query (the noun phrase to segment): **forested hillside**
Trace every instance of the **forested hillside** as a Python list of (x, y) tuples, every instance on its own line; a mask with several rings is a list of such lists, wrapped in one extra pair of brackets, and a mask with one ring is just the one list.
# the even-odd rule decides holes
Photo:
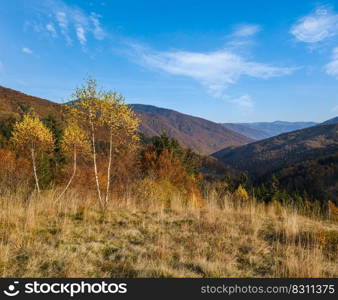
[(336, 189), (336, 170), (337, 166), (335, 158), (338, 153), (338, 124), (333, 124), (329, 125), (320, 125), (284, 134), (271, 138), (235, 148), (227, 148), (213, 154), (213, 156), (219, 159), (224, 163), (240, 170), (248, 172), (253, 182), (264, 183), (271, 181), (272, 174), (275, 174), (280, 181), (283, 188), (287, 188), (292, 193), (299, 193), (308, 192), (311, 198), (323, 201), (327, 200), (338, 201), (338, 197)]
[(130, 106), (138, 113), (141, 120), (140, 128), (141, 132), (148, 136), (152, 136), (161, 134), (161, 132), (165, 132), (170, 136), (178, 140), (184, 147), (191, 148), (200, 153), (209, 154), (225, 147), (242, 145), (253, 141), (253, 139), (229, 129), (226, 128), (219, 124), (200, 118), (180, 113), (173, 110), (165, 109), (149, 105), (134, 104)]
[[(176, 139), (185, 147), (190, 148), (202, 154), (209, 154), (228, 146), (233, 146), (242, 145), (254, 141), (252, 139), (233, 131), (227, 129), (219, 124), (200, 118), (187, 115), (171, 110), (159, 108), (148, 105), (130, 105), (137, 113), (141, 121), (139, 127), (139, 131), (148, 138), (165, 132), (170, 136)], [(3, 126), (7, 126), (8, 122), (12, 119), (18, 118), (19, 114), (25, 112), (29, 109), (34, 110), (40, 117), (45, 118), (52, 114), (56, 119), (60, 119), (62, 107), (65, 106), (41, 98), (30, 96), (14, 90), (3, 87), (0, 87), (0, 120), (8, 120), (3, 123)]]

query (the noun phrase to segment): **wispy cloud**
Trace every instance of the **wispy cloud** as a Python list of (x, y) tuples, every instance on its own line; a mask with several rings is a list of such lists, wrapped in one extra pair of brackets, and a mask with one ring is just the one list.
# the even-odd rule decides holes
[(243, 95), (237, 98), (230, 98), (227, 100), (235, 104), (241, 108), (242, 109), (247, 111), (252, 109), (254, 106), (254, 104), (252, 99), (249, 95), (245, 94), (247, 95)]
[(30, 48), (26, 47), (23, 47), (22, 50), (22, 52), (29, 55), (33, 54), (33, 52)]
[(52, 23), (48, 23), (47, 25), (46, 23), (46, 30), (54, 37), (58, 36), (57, 35), (57, 33), (55, 27)]
[(337, 105), (333, 107), (331, 111), (335, 113), (338, 113), (338, 105)]
[(321, 6), (314, 11), (310, 14), (299, 19), (291, 28), (290, 33), (299, 41), (309, 43), (317, 43), (325, 40), (331, 37), (338, 35), (338, 16), (330, 7), (326, 6)]
[(262, 30), (262, 26), (255, 24), (240, 24), (235, 26), (233, 32), (226, 36), (227, 40), (226, 45), (229, 48), (236, 49), (236, 51), (243, 50), (245, 50), (248, 46), (252, 46), (255, 42), (254, 41), (255, 35)]
[(332, 58), (330, 62), (326, 65), (325, 66), (325, 70), (327, 74), (336, 77), (338, 80), (338, 47), (337, 47), (333, 49), (332, 54)]
[(93, 25), (93, 29), (92, 30), (94, 35), (97, 40), (101, 40), (105, 38), (106, 34), (102, 27), (101, 28), (100, 20), (101, 16), (95, 13), (92, 13), (90, 17), (90, 19)]
[(229, 50), (225, 49), (217, 51), (204, 53), (200, 52), (174, 51), (159, 52), (137, 44), (132, 44), (136, 61), (152, 68), (163, 71), (170, 74), (190, 77), (203, 85), (212, 96), (232, 102), (244, 107), (252, 107), (252, 99), (247, 95), (241, 96), (235, 99), (228, 96), (225, 92), (228, 87), (238, 82), (240, 78), (245, 76), (257, 78), (266, 79), (273, 77), (287, 75), (293, 72), (295, 68), (270, 66), (272, 65), (252, 61)]
[(53, 12), (55, 13), (55, 17), (58, 23), (60, 28), (61, 28), (61, 30), (67, 31), (68, 29), (68, 19), (66, 13), (62, 11), (57, 11), (59, 12)]
[(242, 25), (237, 25), (233, 33), (232, 34), (233, 37), (247, 37), (252, 36), (261, 31), (261, 26), (256, 24), (240, 24)]
[(43, 30), (48, 33), (50, 37), (56, 38), (60, 36), (64, 38), (69, 46), (73, 43), (76, 39), (82, 46), (86, 45), (90, 36), (97, 40), (105, 39), (106, 33), (101, 24), (99, 15), (93, 12), (88, 13), (79, 7), (71, 6), (60, 0), (49, 0), (40, 3), (40, 8), (39, 13), (44, 15), (45, 24), (34, 24), (33, 28), (40, 34)]
[(85, 45), (87, 41), (85, 34), (85, 28), (80, 25), (79, 24), (76, 28), (76, 34), (79, 41), (82, 45)]
[[(59, 27), (59, 30), (66, 40), (68, 45), (72, 44), (72, 40), (69, 35), (68, 30), (69, 25), (68, 18), (65, 12), (63, 11), (56, 11), (56, 9), (54, 9), (53, 14), (54, 19), (57, 23)], [(54, 36), (55, 38), (55, 35)]]

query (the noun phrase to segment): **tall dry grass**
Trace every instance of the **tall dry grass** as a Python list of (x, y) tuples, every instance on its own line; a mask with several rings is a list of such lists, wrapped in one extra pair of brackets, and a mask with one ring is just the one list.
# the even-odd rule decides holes
[(60, 190), (56, 189), (45, 191), (40, 195), (27, 195), (22, 191), (2, 193), (0, 199), (0, 277), (7, 277), (338, 277), (337, 253), (338, 235), (338, 226), (336, 221), (323, 218), (319, 215), (305, 216), (292, 207), (284, 207), (277, 203), (265, 204), (251, 201), (241, 201), (229, 193), (221, 197), (211, 191), (205, 196), (206, 205), (202, 208), (187, 204), (178, 192), (149, 181), (136, 183), (125, 196), (112, 199), (105, 213), (100, 210), (94, 194), (88, 191), (70, 190), (61, 201), (55, 201)]

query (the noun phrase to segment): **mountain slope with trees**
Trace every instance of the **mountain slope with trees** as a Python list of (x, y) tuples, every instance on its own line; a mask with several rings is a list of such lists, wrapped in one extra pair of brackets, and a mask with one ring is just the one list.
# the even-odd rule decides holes
[(204, 119), (180, 113), (176, 111), (157, 107), (149, 105), (133, 104), (131, 106), (135, 112), (139, 115), (141, 122), (140, 128), (141, 132), (148, 136), (152, 136), (161, 134), (164, 131), (170, 136), (178, 140), (184, 147), (191, 148), (201, 153), (207, 154), (217, 151), (216, 149), (221, 149), (225, 147), (242, 145), (253, 141), (253, 140), (241, 134), (225, 128), (221, 125)]
[(337, 173), (338, 137), (338, 124), (332, 124), (328, 125), (320, 125), (284, 134), (264, 140), (235, 148), (226, 148), (212, 155), (227, 165), (239, 170), (247, 172), (253, 182), (260, 184), (271, 184), (271, 180), (273, 176), (278, 180), (282, 188), (285, 188), (294, 193), (298, 192), (301, 193), (305, 192), (310, 194), (310, 198), (314, 197), (322, 201), (329, 200), (338, 202)]
[(317, 200), (323, 203), (328, 203), (328, 201), (333, 201), (338, 206), (338, 150), (329, 155), (321, 155), (317, 158), (308, 159), (296, 164), (288, 166), (267, 174), (257, 182), (263, 184), (274, 178), (276, 184), (276, 188), (282, 188), (286, 190), (290, 193), (301, 195), (308, 200)]
[[(139, 116), (141, 122), (139, 128), (140, 132), (147, 137), (151, 137), (165, 132), (170, 136), (176, 139), (185, 147), (190, 148), (200, 153), (208, 154), (229, 146), (236, 146), (245, 144), (254, 141), (252, 139), (233, 131), (225, 128), (221, 125), (207, 120), (180, 113), (172, 110), (159, 108), (148, 105), (138, 105), (130, 105)], [(47, 118), (52, 113), (56, 119), (61, 119), (61, 111), (64, 106), (54, 102), (36, 97), (30, 96), (20, 92), (10, 89), (4, 87), (0, 87), (0, 114), (1, 130), (6, 131), (6, 127), (11, 123), (10, 119), (17, 119), (21, 113), (25, 113), (31, 109), (43, 118)], [(6, 133), (0, 132), (4, 136)]]
[(338, 117), (336, 117), (331, 119), (330, 119), (322, 123), (322, 124), (326, 125), (330, 124), (334, 124), (338, 123)]
[(299, 162), (306, 159), (316, 158), (318, 154), (326, 155), (330, 154), (338, 149), (338, 124), (322, 125), (295, 131), (246, 145), (238, 147), (232, 147), (226, 148), (211, 155), (234, 167), (245, 170), (254, 175), (262, 175), (266, 172)]
[(0, 120), (7, 119), (11, 117), (18, 117), (18, 114), (27, 112), (27, 110), (33, 109), (40, 117), (46, 118), (51, 112), (59, 115), (61, 111), (61, 105), (45, 99), (28, 95), (12, 89), (7, 88), (0, 86)]

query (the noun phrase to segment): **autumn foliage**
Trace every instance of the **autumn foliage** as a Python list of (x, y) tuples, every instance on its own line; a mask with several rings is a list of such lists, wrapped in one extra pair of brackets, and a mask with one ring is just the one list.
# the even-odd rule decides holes
[(31, 163), (26, 159), (22, 157), (18, 156), (12, 151), (5, 149), (0, 149), (0, 189), (4, 188), (9, 189), (13, 191), (17, 190), (18, 186), (25, 184), (29, 184), (32, 180), (32, 172)]
[[(126, 104), (123, 96), (119, 93), (99, 89), (95, 80), (89, 78), (85, 84), (76, 89), (72, 97), (72, 101), (63, 107), (61, 117), (49, 115), (47, 119), (42, 119), (30, 108), (25, 109), (19, 118), (14, 122), (10, 133), (7, 150), (1, 150), (0, 165), (1, 180), (3, 184), (25, 181), (28, 186), (40, 194), (42, 190), (51, 187), (57, 187), (54, 202), (61, 201), (72, 189), (76, 188), (83, 193), (95, 191), (97, 200), (101, 209), (105, 210), (110, 201), (119, 201), (129, 194), (140, 195), (140, 200), (144, 193), (156, 193), (160, 202), (166, 207), (170, 207), (175, 201), (179, 201), (185, 205), (200, 207), (204, 205), (199, 192), (199, 169), (197, 156), (193, 151), (182, 148), (176, 140), (171, 138), (164, 133), (160, 136), (156, 137), (145, 143), (141, 142), (138, 130), (139, 120), (131, 108)], [(47, 175), (49, 184), (41, 183)]]
[[(251, 205), (252, 200), (284, 202), (293, 201), (287, 193), (280, 188), (280, 183), (277, 178), (272, 176), (267, 184), (256, 187), (251, 184), (247, 174), (237, 174), (214, 159), (202, 157), (191, 150), (183, 148), (177, 141), (164, 132), (158, 136), (147, 139), (138, 133), (139, 120), (131, 108), (126, 104), (123, 96), (116, 92), (99, 89), (95, 80), (89, 78), (83, 85), (76, 89), (71, 99), (58, 114), (40, 117), (29, 107), (21, 108), (22, 114), (4, 125), (1, 134), (0, 146), (4, 148), (0, 153), (0, 184), (15, 186), (22, 182), (27, 186), (30, 193), (35, 190), (39, 195), (41, 190), (56, 188), (54, 199), (56, 203), (75, 190), (82, 194), (91, 193), (92, 201), (96, 201), (102, 210), (106, 210), (109, 203), (122, 201), (132, 195), (145, 200), (155, 193), (159, 202), (169, 209), (177, 200), (187, 206), (202, 207), (206, 204), (203, 200), (213, 194), (221, 195), (216, 202), (222, 207), (221, 198), (231, 196), (239, 206)], [(309, 211), (317, 208), (316, 204), (304, 196), (296, 195), (293, 200)], [(319, 208), (332, 216), (336, 213), (331, 201), (327, 206)]]
[(192, 156), (190, 150), (183, 149), (176, 140), (169, 137), (164, 133), (158, 137), (154, 137), (151, 144), (142, 151), (141, 156), (141, 168), (143, 175), (154, 179), (157, 181), (171, 185), (180, 191), (186, 204), (192, 204), (197, 207), (201, 207), (205, 204), (201, 199), (199, 191), (197, 187), (199, 182), (199, 178), (197, 170), (197, 165), (195, 170), (191, 167), (198, 164), (196, 157)]
[(21, 121), (17, 122), (14, 127), (11, 139), (11, 142), (14, 148), (22, 154), (23, 156), (30, 157), (32, 164), (36, 187), (38, 193), (40, 193), (40, 188), (39, 179), (37, 173), (37, 159), (45, 152), (51, 152), (54, 147), (54, 139), (52, 134), (50, 130), (44, 126), (40, 119), (36, 115), (32, 114), (26, 114)]

